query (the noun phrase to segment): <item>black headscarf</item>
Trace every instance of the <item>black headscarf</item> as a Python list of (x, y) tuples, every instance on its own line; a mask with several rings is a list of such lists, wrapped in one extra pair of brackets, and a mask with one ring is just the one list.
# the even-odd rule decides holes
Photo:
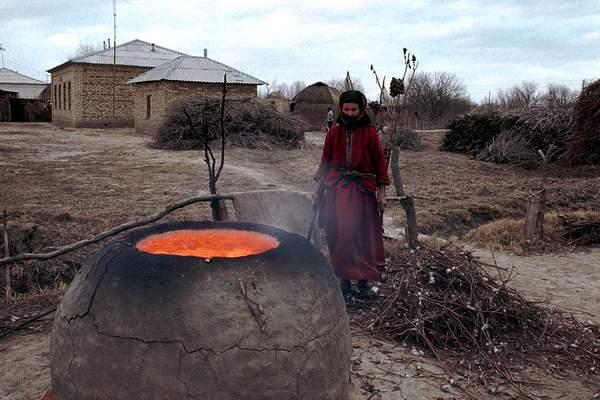
[(353, 103), (358, 105), (362, 114), (354, 118), (347, 117), (341, 112), (339, 113), (337, 121), (339, 124), (349, 129), (359, 128), (358, 127), (370, 125), (371, 121), (367, 113), (365, 112), (367, 103), (366, 97), (362, 92), (355, 90), (349, 90), (344, 92), (340, 95), (339, 102), (340, 112), (344, 103)]

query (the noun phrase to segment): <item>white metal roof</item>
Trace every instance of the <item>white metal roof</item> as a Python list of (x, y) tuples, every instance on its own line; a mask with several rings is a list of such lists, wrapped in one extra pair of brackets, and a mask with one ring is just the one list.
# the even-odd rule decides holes
[(0, 84), (26, 84), (43, 85), (47, 85), (47, 83), (27, 76), (14, 71), (4, 67), (0, 67)]
[(103, 64), (113, 64), (113, 58), (116, 49), (116, 64), (123, 66), (155, 67), (178, 57), (186, 54), (150, 43), (137, 39), (129, 42), (113, 47), (71, 59), (60, 65), (49, 70), (51, 72), (67, 64), (72, 63)]
[(227, 82), (234, 84), (245, 84), (262, 85), (267, 83), (252, 76), (207, 57), (180, 56), (175, 59), (154, 68), (132, 79), (128, 83), (132, 84), (165, 80), (170, 81), (195, 82), (208, 83), (222, 83), (225, 73), (227, 76)]

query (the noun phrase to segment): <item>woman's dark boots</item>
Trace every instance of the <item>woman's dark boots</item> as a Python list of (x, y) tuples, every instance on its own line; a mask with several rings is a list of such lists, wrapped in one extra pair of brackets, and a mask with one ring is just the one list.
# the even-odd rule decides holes
[(369, 299), (370, 297), (370, 291), (368, 283), (368, 280), (358, 280), (358, 285), (359, 297), (362, 299)]

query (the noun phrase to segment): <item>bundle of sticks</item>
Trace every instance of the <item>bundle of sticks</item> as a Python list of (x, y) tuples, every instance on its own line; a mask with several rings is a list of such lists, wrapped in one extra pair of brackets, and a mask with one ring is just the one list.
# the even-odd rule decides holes
[(542, 356), (557, 368), (564, 367), (589, 375), (596, 373), (600, 364), (600, 327), (590, 322), (581, 323), (571, 315), (549, 308), (547, 304), (530, 301), (508, 286), (512, 273), (494, 265), (485, 265), (463, 250), (443, 251), (424, 248), (416, 251), (398, 250), (391, 254), (385, 283), (381, 286), (381, 295), (369, 301), (357, 303), (349, 308), (352, 325), (377, 337), (400, 343), (419, 343), (439, 358), (475, 358), (486, 361), (488, 366), (497, 371), (506, 371), (519, 360), (526, 364)]
[(582, 92), (577, 100), (574, 110), (574, 124), (571, 135), (568, 141), (565, 157), (571, 164), (600, 164), (600, 80), (597, 80), (582, 90)]
[(465, 115), (449, 124), (449, 130), (444, 138), (442, 150), (469, 153), (479, 160), (502, 163), (518, 163), (538, 161), (537, 151), (546, 149), (553, 145), (556, 150), (552, 161), (559, 157), (564, 150), (568, 136), (570, 132), (572, 111), (568, 109), (537, 107), (532, 107), (527, 109), (502, 112), (495, 111)]
[[(304, 130), (305, 122), (297, 116), (281, 113), (252, 99), (228, 97), (225, 102), (224, 123), (225, 136), (228, 143), (247, 148), (263, 148), (268, 149), (280, 147), (289, 149), (300, 147), (304, 141)], [(206, 135), (209, 140), (217, 139), (219, 132), (221, 99), (216, 97), (206, 97), (202, 96), (187, 99), (172, 105), (167, 113), (167, 117), (155, 138), (155, 145), (160, 148), (177, 149), (187, 149), (204, 148), (204, 138), (198, 135)], [(190, 116), (196, 130), (191, 129), (186, 113)]]

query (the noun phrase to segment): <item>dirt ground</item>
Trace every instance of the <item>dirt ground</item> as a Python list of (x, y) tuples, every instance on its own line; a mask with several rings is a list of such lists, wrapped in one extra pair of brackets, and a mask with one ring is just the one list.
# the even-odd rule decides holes
[[(31, 242), (31, 251), (38, 251), (88, 238), (111, 227), (158, 212), (169, 204), (188, 197), (208, 193), (207, 175), (200, 151), (166, 151), (151, 148), (149, 138), (135, 134), (131, 129), (104, 130), (82, 129), (61, 129), (45, 124), (0, 124), (0, 209), (7, 209), (10, 224), (34, 227), (39, 240)], [(439, 152), (437, 148), (444, 132), (420, 132), (424, 147), (420, 152), (402, 152), (401, 157), (402, 172), (407, 192), (415, 195), (419, 226), (422, 233), (446, 236), (457, 236), (482, 223), (501, 217), (524, 215), (526, 191), (539, 181), (539, 172), (511, 166), (476, 162), (464, 155)], [(363, 333), (355, 332), (353, 336), (353, 398), (387, 399), (520, 398), (517, 388), (499, 385), (496, 395), (475, 386), (471, 394), (448, 385), (450, 378), (459, 381), (463, 378), (450, 376), (436, 360), (407, 348), (376, 340)], [(514, 265), (519, 273), (512, 285), (528, 296), (548, 298), (553, 305), (600, 324), (600, 250), (592, 249), (578, 254), (517, 257), (506, 254), (495, 254), (498, 264), (508, 267)], [(222, 177), (218, 184), (220, 193), (273, 188), (313, 191), (312, 176), (318, 163), (323, 134), (309, 132), (304, 148), (291, 151), (269, 151), (228, 148)], [(51, 313), (47, 318), (0, 340), (0, 399), (39, 399), (49, 385), (48, 352)], [(24, 264), (15, 268), (20, 275), (15, 277), (40, 288), (37, 292), (23, 296), (13, 303), (0, 303), (0, 333), (37, 313), (48, 309), (59, 297), (62, 289), (60, 271), (67, 269), (75, 271), (86, 256), (99, 246), (93, 246), (83, 251), (51, 261)], [(550, 205), (557, 210), (600, 209), (600, 167), (566, 168), (556, 165), (549, 170), (548, 189)], [(581, 384), (573, 377), (552, 377), (538, 370), (527, 370), (522, 378), (533, 398), (591, 399), (600, 389)], [(208, 219), (210, 214), (206, 204), (192, 205), (171, 215), (165, 219)], [(387, 212), (389, 225), (403, 225), (403, 211), (392, 202)], [(37, 282), (32, 269), (38, 270), (45, 278)], [(480, 255), (489, 263), (489, 252), (479, 251)], [(57, 289), (49, 291), (47, 287), (54, 279)]]

